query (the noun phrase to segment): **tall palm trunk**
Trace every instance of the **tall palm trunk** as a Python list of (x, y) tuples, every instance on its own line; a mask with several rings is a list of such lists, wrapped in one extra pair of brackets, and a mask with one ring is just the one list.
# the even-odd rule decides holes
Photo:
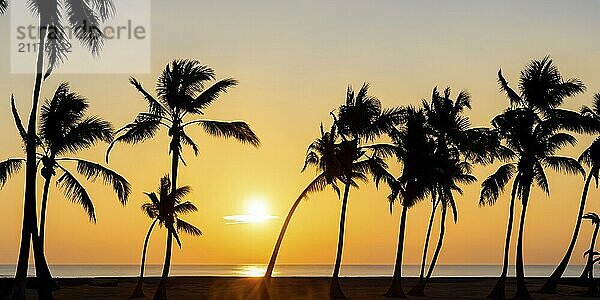
[(386, 297), (407, 298), (403, 291), (401, 284), (402, 277), (401, 273), (402, 269), (402, 260), (403, 254), (406, 225), (406, 221), (408, 208), (406, 205), (403, 205), (400, 222), (399, 234), (397, 254), (394, 268), (394, 272), (391, 286), (388, 290), (385, 295)]
[(568, 248), (563, 258), (557, 267), (545, 283), (541, 290), (542, 292), (547, 293), (555, 293), (556, 288), (559, 280), (564, 273), (567, 267), (578, 237), (586, 204), (586, 202), (590, 184), (597, 167), (594, 167), (589, 173), (584, 186), (576, 223), (572, 238)]
[(330, 298), (345, 298), (345, 295), (343, 293), (339, 284), (339, 273), (341, 265), (342, 255), (343, 249), (344, 237), (346, 214), (347, 204), (348, 200), (350, 187), (350, 183), (348, 181), (345, 185), (344, 195), (342, 203), (340, 222), (338, 241), (337, 251), (335, 264), (331, 282), (330, 287)]
[(524, 229), (526, 217), (526, 212), (528, 204), (531, 183), (529, 180), (529, 184), (525, 188), (526, 190), (523, 197), (522, 202), (522, 207), (519, 228), (517, 245), (516, 264), (516, 276), (517, 290), (516, 294), (515, 299), (532, 299), (527, 289), (525, 279), (524, 271), (523, 248), (523, 239)]
[(434, 198), (432, 204), (432, 209), (428, 225), (422, 258), (420, 271), (419, 280), (416, 286), (411, 289), (408, 293), (408, 295), (419, 296), (423, 294), (424, 281), (425, 277), (425, 268), (430, 239), (432, 228), (435, 217), (435, 213), (437, 210), (437, 206), (438, 202)]
[[(28, 121), (26, 141), (26, 169), (23, 222), (17, 267), (11, 299), (24, 299), (31, 242), (35, 240), (37, 236), (36, 187), (37, 164), (36, 163), (36, 135), (37, 115), (40, 95), (43, 78), (44, 58), (45, 51), (39, 50), (36, 62), (36, 73), (32, 99), (32, 105)], [(45, 275), (48, 276), (50, 273), (44, 258), (39, 252), (34, 245), (34, 255), (36, 270), (36, 276), (41, 279), (39, 291), (45, 291), (41, 296), (48, 297), (47, 289), (43, 288), (47, 286)], [(39, 26), (40, 32), (38, 49), (45, 49), (45, 44), (47, 32), (41, 17), (40, 18)]]
[(51, 177), (46, 177), (44, 183), (43, 192), (41, 205), (40, 218), (39, 239), (41, 252), (44, 252), (45, 236), (45, 228), (47, 209), (47, 203), (49, 196), (49, 189), (51, 181)]
[(600, 223), (596, 223), (592, 237), (590, 247), (588, 251), (588, 255), (586, 267), (587, 273), (584, 269), (584, 273), (582, 276), (585, 274), (588, 281), (588, 290), (585, 296), (597, 297), (600, 293), (596, 284), (594, 280), (593, 267), (594, 269), (594, 257), (593, 252), (595, 248), (595, 244), (599, 229), (600, 229)]
[(511, 198), (509, 208), (509, 216), (507, 225), (507, 229), (505, 241), (503, 261), (503, 266), (501, 274), (494, 288), (487, 298), (492, 299), (505, 299), (505, 287), (508, 270), (509, 260), (509, 254), (511, 238), (513, 228), (514, 218), (514, 211), (516, 195), (517, 188), (516, 179), (513, 183), (511, 194)]
[[(172, 247), (172, 242), (173, 236), (172, 231), (168, 229), (165, 261), (163, 267), (162, 275), (157, 289), (154, 295), (154, 299), (156, 300), (163, 299), (161, 300), (167, 299), (166, 288), (166, 282), (168, 278), (171, 263)], [(180, 138), (178, 134), (174, 132), (172, 139), (170, 143), (170, 148), (172, 152), (171, 177), (171, 192), (174, 192), (177, 188), (178, 167), (179, 159), (179, 149)], [(177, 127), (179, 122), (174, 122)]]
[(280, 248), (287, 229), (291, 221), (293, 215), (299, 205), (306, 195), (310, 186), (312, 186), (315, 181), (321, 176), (319, 175), (306, 187), (295, 201), (290, 209), (281, 229), (268, 265), (264, 276), (264, 280), (268, 285), (270, 282)]
[(414, 291), (412, 295), (425, 296), (424, 291), (428, 282), (432, 275), (438, 259), (440, 253), (443, 245), (443, 241), (445, 234), (445, 225), (447, 212), (447, 208), (444, 206), (442, 208), (440, 224), (440, 230), (437, 244), (427, 274), (423, 280), (419, 281), (418, 285), (414, 289)]
[(145, 238), (143, 249), (142, 257), (141, 261), (140, 274), (136, 287), (130, 298), (140, 298), (145, 297), (144, 293), (143, 292), (143, 284), (145, 265), (147, 249), (148, 244), (150, 236), (154, 227), (158, 220), (158, 218), (155, 218), (150, 227)]

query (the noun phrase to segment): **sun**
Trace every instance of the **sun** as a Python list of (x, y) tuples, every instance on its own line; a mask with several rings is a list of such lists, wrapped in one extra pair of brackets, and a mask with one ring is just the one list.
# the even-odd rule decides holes
[(225, 216), (222, 218), (226, 220), (227, 224), (239, 224), (258, 223), (280, 218), (278, 216), (270, 215), (268, 209), (268, 202), (265, 197), (259, 196), (253, 196), (248, 199), (246, 207), (245, 214), (240, 214)]

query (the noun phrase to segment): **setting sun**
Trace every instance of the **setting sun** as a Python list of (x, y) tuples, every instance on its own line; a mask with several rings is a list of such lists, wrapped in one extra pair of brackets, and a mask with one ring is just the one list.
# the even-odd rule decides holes
[(241, 214), (225, 216), (222, 218), (226, 220), (226, 224), (239, 224), (258, 223), (280, 218), (277, 216), (269, 215), (268, 212), (267, 200), (264, 197), (254, 196), (248, 200), (248, 202), (245, 214)]

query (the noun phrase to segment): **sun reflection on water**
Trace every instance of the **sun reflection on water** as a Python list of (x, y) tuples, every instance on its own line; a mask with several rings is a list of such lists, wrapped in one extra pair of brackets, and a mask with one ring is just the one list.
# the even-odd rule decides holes
[(266, 268), (265, 266), (253, 265), (244, 265), (246, 266), (241, 266), (239, 270), (237, 271), (238, 275), (244, 276), (247, 277), (261, 277), (265, 274)]

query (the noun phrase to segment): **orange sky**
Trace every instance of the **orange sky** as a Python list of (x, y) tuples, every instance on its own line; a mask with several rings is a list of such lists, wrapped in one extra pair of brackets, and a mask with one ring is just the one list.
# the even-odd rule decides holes
[[(274, 1), (259, 1), (255, 3), (170, 1), (168, 5), (154, 0), (152, 20), (152, 74), (133, 74), (147, 87), (152, 88), (161, 69), (173, 58), (194, 58), (213, 67), (220, 78), (232, 76), (241, 82), (207, 111), (207, 117), (219, 119), (242, 119), (250, 123), (263, 141), (260, 149), (210, 137), (198, 131), (189, 131), (200, 145), (200, 157), (186, 151), (187, 166), (182, 168), (179, 183), (193, 186), (191, 198), (201, 210), (185, 219), (204, 230), (203, 238), (183, 237), (183, 249), (174, 251), (174, 263), (207, 264), (266, 263), (283, 219), (254, 224), (226, 225), (222, 216), (243, 213), (250, 198), (261, 197), (267, 200), (269, 213), (284, 217), (291, 203), (315, 173), (311, 170), (300, 174), (307, 145), (318, 135), (319, 122), (329, 122), (328, 113), (344, 100), (346, 84), (372, 83), (371, 94), (378, 96), (386, 107), (413, 104), (430, 95), (433, 86), (467, 89), (472, 95), (474, 109), (469, 113), (475, 125), (485, 125), (508, 104), (498, 90), (495, 73), (501, 67), (509, 81), (516, 83), (520, 69), (530, 60), (551, 54), (565, 77), (578, 77), (586, 83), (588, 92), (565, 105), (573, 110), (590, 102), (593, 93), (600, 91), (600, 73), (596, 62), (600, 61), (599, 21), (590, 13), (599, 9), (599, 1), (582, 1), (576, 6), (563, 2), (532, 1), (522, 5), (517, 0), (494, 4), (466, 1), (452, 2), (422, 1), (412, 5), (408, 1), (348, 2), (293, 1), (285, 4)], [(142, 192), (155, 190), (159, 178), (169, 170), (168, 146), (165, 131), (155, 140), (138, 146), (118, 145), (113, 152), (110, 166), (128, 178), (134, 187), (128, 207), (122, 208), (106, 186), (87, 183), (95, 204), (99, 224), (90, 224), (81, 208), (65, 200), (54, 186), (49, 205), (46, 254), (50, 263), (138, 264), (148, 220), (138, 207), (146, 199)], [(579, 176), (560, 176), (550, 171), (551, 199), (536, 189), (532, 194), (525, 236), (526, 264), (555, 264), (562, 255), (572, 231), (583, 181)], [(494, 207), (478, 208), (479, 182), (465, 188), (465, 195), (458, 197), (459, 223), (449, 225), (440, 264), (501, 264), (507, 212), (507, 194)], [(350, 193), (344, 260), (345, 264), (390, 264), (395, 260), (399, 208), (389, 215), (386, 187), (378, 191), (370, 184)], [(329, 190), (315, 195), (301, 205), (289, 229), (280, 257), (279, 263), (332, 263), (335, 255), (340, 204), (333, 192)], [(60, 81), (70, 80), (72, 87), (90, 99), (91, 111), (121, 126), (143, 109), (145, 103), (127, 81), (128, 75), (75, 75), (54, 75), (45, 84), (43, 95), (48, 97)], [(0, 65), (0, 100), (0, 132), (3, 136), (0, 158), (22, 155), (7, 101), (13, 92), (23, 116), (29, 107), (32, 76), (10, 74), (8, 49), (2, 45), (0, 54), (6, 61)], [(0, 264), (16, 262), (21, 225), (23, 177), (20, 173), (0, 193)], [(425, 201), (409, 213), (406, 259), (407, 264), (418, 264), (430, 206)], [(149, 248), (149, 263), (162, 263), (164, 232), (156, 231)], [(587, 248), (591, 227), (585, 223), (576, 254)], [(106, 145), (79, 155), (102, 162)], [(579, 145), (562, 154), (578, 155), (591, 140), (581, 136)], [(598, 190), (591, 190), (588, 211), (598, 210)], [(0, 18), (0, 39), (8, 39), (8, 17)], [(477, 167), (474, 175), (483, 180), (493, 169)], [(573, 255), (573, 262), (582, 262), (581, 255)]]

